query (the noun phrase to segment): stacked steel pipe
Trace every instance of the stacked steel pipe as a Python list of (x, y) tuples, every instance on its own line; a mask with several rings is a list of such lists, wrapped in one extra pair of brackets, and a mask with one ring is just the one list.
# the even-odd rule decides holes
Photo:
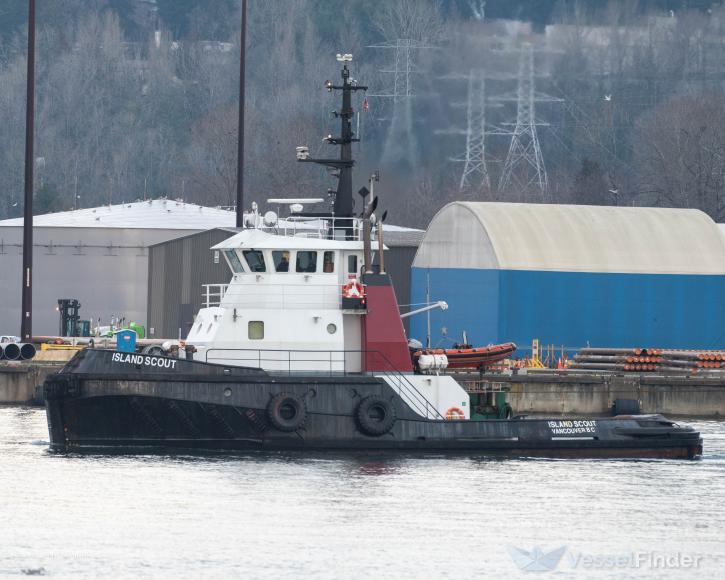
[(725, 369), (725, 351), (715, 350), (685, 350), (650, 348), (583, 348), (575, 355), (568, 368), (574, 369), (598, 371), (651, 372), (684, 372), (695, 373), (705, 370), (712, 370)]
[(36, 354), (36, 347), (31, 343), (2, 343), (0, 346), (0, 360), (4, 359), (13, 361), (18, 360), (31, 360)]

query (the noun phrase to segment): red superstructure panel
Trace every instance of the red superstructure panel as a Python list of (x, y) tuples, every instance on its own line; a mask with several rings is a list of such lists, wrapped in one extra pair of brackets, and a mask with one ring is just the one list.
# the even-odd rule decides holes
[(367, 305), (367, 312), (364, 316), (363, 327), (363, 348), (366, 352), (365, 357), (365, 370), (369, 372), (374, 371), (380, 371), (384, 372), (392, 370), (403, 372), (412, 372), (412, 364), (406, 337), (393, 287), (388, 274), (368, 274), (364, 276)]

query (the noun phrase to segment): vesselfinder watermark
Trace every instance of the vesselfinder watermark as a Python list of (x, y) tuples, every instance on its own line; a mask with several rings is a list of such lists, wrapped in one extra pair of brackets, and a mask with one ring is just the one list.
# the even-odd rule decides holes
[(531, 549), (509, 546), (507, 550), (514, 564), (521, 570), (525, 572), (550, 572), (558, 569), (595, 570), (640, 569), (652, 570), (683, 569), (698, 569), (705, 555), (680, 552), (634, 551), (619, 553), (593, 553), (574, 550), (564, 546), (549, 548), (535, 546)]

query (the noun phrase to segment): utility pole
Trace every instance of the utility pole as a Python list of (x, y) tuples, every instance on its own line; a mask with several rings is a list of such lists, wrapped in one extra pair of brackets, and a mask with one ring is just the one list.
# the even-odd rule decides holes
[(245, 103), (245, 75), (247, 11), (247, 0), (242, 0), (241, 15), (240, 61), (239, 88), (238, 134), (237, 177), (236, 206), (236, 228), (243, 228), (244, 197), (244, 137)]
[(34, 109), (35, 77), (34, 73), (35, 63), (35, 0), (29, 0), (28, 7), (28, 40), (27, 63), (26, 116), (25, 178), (24, 205), (23, 240), (22, 304), (21, 325), (21, 340), (28, 341), (32, 340), (32, 272), (33, 250), (33, 192), (34, 148)]

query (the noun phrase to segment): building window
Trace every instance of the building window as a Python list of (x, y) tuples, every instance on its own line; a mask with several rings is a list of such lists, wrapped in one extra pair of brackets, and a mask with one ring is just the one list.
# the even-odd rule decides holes
[(358, 259), (357, 255), (349, 255), (348, 258), (348, 273), (357, 273), (358, 269), (357, 265)]
[(235, 250), (225, 250), (225, 254), (229, 262), (234, 273), (239, 273), (243, 272), (242, 264)]
[(316, 272), (317, 255), (317, 251), (298, 251), (296, 261), (296, 272), (312, 273)]
[(334, 273), (334, 251), (325, 251), (323, 261), (323, 273)]
[(264, 258), (262, 251), (253, 249), (251, 250), (244, 250), (243, 254), (251, 272), (265, 272), (266, 270)]
[(260, 340), (264, 339), (264, 321), (248, 321), (248, 338), (251, 340)]
[(290, 251), (273, 251), (272, 253), (275, 270), (277, 272), (289, 272), (289, 265)]

